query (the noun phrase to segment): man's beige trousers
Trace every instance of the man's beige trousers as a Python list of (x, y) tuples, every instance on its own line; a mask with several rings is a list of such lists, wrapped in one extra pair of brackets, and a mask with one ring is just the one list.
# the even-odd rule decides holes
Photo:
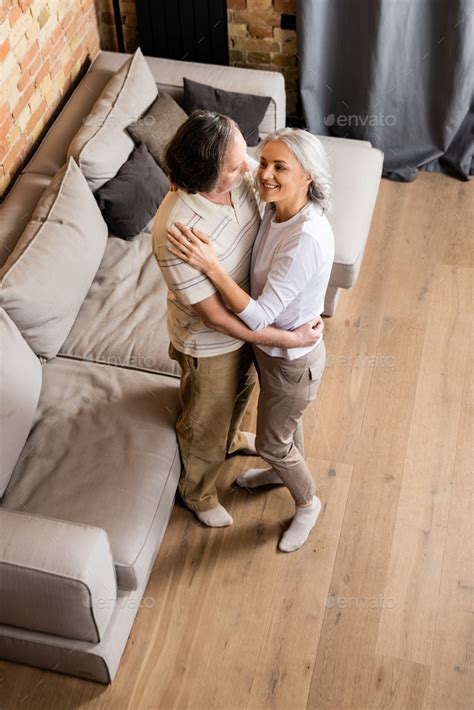
[(219, 504), (216, 488), (216, 481), (227, 454), (246, 446), (247, 441), (240, 432), (239, 427), (256, 380), (251, 347), (245, 343), (242, 348), (222, 355), (198, 358), (183, 354), (170, 345), (169, 351), (170, 357), (178, 362), (181, 368), (180, 395), (181, 411), (176, 428), (183, 468), (179, 486), (180, 493), (187, 506), (194, 511), (210, 510)]

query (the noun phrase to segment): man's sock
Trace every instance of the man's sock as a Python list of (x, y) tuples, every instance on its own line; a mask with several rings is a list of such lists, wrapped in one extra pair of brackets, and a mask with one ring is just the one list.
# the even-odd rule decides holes
[(232, 525), (233, 519), (227, 511), (221, 504), (216, 507), (205, 511), (195, 511), (195, 514), (199, 520), (209, 527), (223, 527)]
[(235, 482), (238, 486), (242, 487), (253, 488), (264, 485), (283, 485), (283, 482), (276, 472), (272, 468), (264, 469), (252, 468), (245, 471), (245, 473), (238, 477)]
[(281, 551), (290, 552), (297, 550), (305, 543), (311, 530), (314, 526), (318, 518), (321, 508), (321, 501), (317, 496), (313, 496), (313, 500), (311, 505), (305, 507), (297, 506), (295, 515), (289, 527), (282, 536), (278, 546)]

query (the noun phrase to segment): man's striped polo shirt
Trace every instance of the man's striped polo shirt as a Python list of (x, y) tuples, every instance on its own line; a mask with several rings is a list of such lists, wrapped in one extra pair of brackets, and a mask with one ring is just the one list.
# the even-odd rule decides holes
[(242, 341), (206, 327), (191, 305), (210, 297), (217, 290), (204, 274), (173, 256), (168, 249), (170, 244), (166, 237), (166, 228), (178, 221), (189, 227), (195, 227), (210, 237), (220, 263), (232, 277), (244, 290), (249, 291), (249, 270), (252, 247), (260, 224), (260, 214), (251, 183), (251, 178), (246, 176), (239, 187), (231, 190), (232, 206), (216, 204), (198, 194), (188, 194), (181, 190), (169, 192), (161, 204), (154, 221), (153, 230), (153, 250), (168, 287), (168, 331), (171, 342), (178, 351), (196, 357), (214, 356), (236, 350), (242, 345)]

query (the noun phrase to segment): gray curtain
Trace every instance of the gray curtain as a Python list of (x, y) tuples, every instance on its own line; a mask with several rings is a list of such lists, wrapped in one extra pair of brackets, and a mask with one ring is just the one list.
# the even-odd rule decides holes
[(467, 180), (474, 171), (474, 0), (297, 0), (297, 28), (302, 110), (307, 128), (319, 134), (368, 140), (385, 153), (384, 176), (406, 181), (414, 180), (418, 169), (447, 173)]

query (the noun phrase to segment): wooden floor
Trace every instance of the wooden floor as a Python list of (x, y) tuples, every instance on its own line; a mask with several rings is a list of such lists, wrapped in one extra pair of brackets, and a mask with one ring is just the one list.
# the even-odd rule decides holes
[[(183, 507), (176, 506), (115, 681), (110, 687), (0, 661), (0, 709), (34, 708), (276, 710), (460, 710), (474, 707), (473, 591), (474, 583), (472, 485), (472, 364), (472, 300), (474, 248), (474, 184), (423, 172), (412, 185), (383, 180), (358, 285), (343, 295), (335, 318), (326, 320), (328, 364), (317, 401), (307, 413), (305, 424), (308, 457), (324, 507), (311, 539), (301, 551), (288, 555), (276, 552), (276, 544), (294, 509), (284, 488), (251, 493), (229, 487), (232, 481), (254, 459), (234, 458), (228, 461), (221, 496), (236, 522), (225, 530), (204, 529)], [(246, 425), (254, 425), (254, 414), (248, 414)]]

